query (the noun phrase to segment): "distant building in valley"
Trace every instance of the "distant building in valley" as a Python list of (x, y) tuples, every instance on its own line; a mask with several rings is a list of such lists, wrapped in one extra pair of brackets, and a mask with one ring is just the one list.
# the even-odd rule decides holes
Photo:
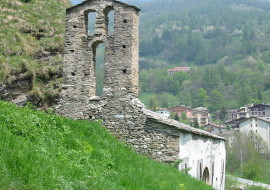
[(182, 114), (185, 113), (189, 119), (191, 123), (195, 123), (197, 121), (199, 126), (204, 126), (208, 124), (209, 120), (210, 112), (211, 111), (206, 108), (202, 107), (200, 107), (193, 109), (189, 107), (187, 107), (183, 105), (179, 105), (169, 109), (169, 111), (174, 113), (181, 117)]
[(172, 75), (177, 72), (189, 72), (191, 68), (189, 67), (175, 67), (172, 69), (167, 69), (168, 75)]
[(193, 121), (194, 123), (197, 119), (199, 126), (204, 126), (208, 124), (209, 122), (210, 110), (209, 110), (206, 108), (202, 107), (198, 107), (198, 108), (193, 109), (192, 116), (193, 114)]
[(237, 110), (235, 109), (231, 110), (227, 110), (226, 112), (226, 116), (225, 120), (227, 121), (231, 121), (237, 119)]
[(155, 112), (161, 115), (165, 118), (170, 118), (170, 111), (166, 109), (160, 108), (162, 109), (160, 109), (157, 111)]
[(224, 124), (229, 127), (233, 129), (239, 129), (239, 123), (240, 123), (247, 118), (243, 117), (242, 117), (240, 118), (225, 122)]
[(242, 107), (240, 107), (237, 111), (237, 119), (244, 117), (245, 118), (249, 118), (250, 114), (249, 116), (248, 107), (246, 106)]
[(226, 129), (227, 128), (222, 125), (210, 122), (208, 124), (204, 126), (204, 129), (209, 132), (212, 133), (218, 134), (221, 133), (226, 130)]
[(246, 119), (239, 123), (239, 128), (240, 132), (249, 133), (251, 132), (255, 134), (260, 136), (266, 143), (268, 151), (270, 151), (270, 121), (269, 119), (265, 119), (260, 117), (255, 117), (251, 116), (250, 118), (246, 118)]
[(233, 128), (239, 128), (239, 123), (243, 120), (247, 118), (254, 117), (266, 118), (270, 118), (270, 104), (253, 104), (249, 105), (246, 105), (242, 107), (241, 107), (237, 110), (228, 110), (226, 114), (226, 120), (225, 124)]
[(183, 112), (184, 113), (186, 114), (188, 118), (192, 120), (193, 116), (192, 114), (193, 110), (192, 108), (184, 106), (185, 105), (180, 105), (176, 106), (172, 108), (169, 109), (169, 111), (174, 113), (178, 115), (180, 118)]
[(249, 115), (255, 117), (270, 117), (270, 104), (255, 104), (257, 105), (253, 105), (249, 107), (248, 108)]

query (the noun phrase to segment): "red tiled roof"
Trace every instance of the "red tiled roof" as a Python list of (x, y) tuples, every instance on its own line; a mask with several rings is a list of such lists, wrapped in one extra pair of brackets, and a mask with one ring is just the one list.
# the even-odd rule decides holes
[(172, 69), (167, 69), (168, 72), (174, 72), (185, 71), (189, 71), (190, 69), (190, 67), (175, 67)]

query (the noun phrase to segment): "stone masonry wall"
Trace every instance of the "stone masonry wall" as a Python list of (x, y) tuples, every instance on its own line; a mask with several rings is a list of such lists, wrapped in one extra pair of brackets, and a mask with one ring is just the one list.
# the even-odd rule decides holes
[(148, 149), (147, 155), (151, 156), (151, 157), (167, 163), (170, 163), (175, 161), (180, 158), (179, 157), (179, 141), (180, 135), (179, 130), (176, 129), (176, 128), (151, 119), (147, 119), (145, 126), (145, 140), (147, 144), (144, 148)]

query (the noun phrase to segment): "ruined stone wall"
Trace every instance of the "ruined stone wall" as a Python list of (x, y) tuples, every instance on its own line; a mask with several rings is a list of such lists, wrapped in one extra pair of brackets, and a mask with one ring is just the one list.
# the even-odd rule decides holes
[(145, 130), (145, 139), (146, 144), (144, 148), (148, 151), (145, 153), (153, 158), (154, 158), (163, 162), (170, 163), (174, 162), (179, 159), (179, 142), (180, 132), (175, 127), (164, 124), (151, 119), (147, 119), (144, 130)]

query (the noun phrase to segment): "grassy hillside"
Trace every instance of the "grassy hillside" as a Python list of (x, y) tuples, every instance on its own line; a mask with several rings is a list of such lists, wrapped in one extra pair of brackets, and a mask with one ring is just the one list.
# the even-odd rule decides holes
[(49, 189), (76, 189), (80, 190), (87, 189), (122, 190), (126, 189), (131, 190), (159, 190), (175, 190), (179, 189), (192, 190), (198, 189), (203, 190), (213, 189), (208, 186), (178, 171), (173, 167), (157, 162), (133, 152), (126, 146), (118, 141), (113, 137), (98, 123), (87, 121), (73, 121), (68, 119), (53, 115), (31, 110), (24, 107), (19, 108), (12, 104), (6, 102), (0, 101), (0, 189), (16, 189), (20, 190), (27, 189), (36, 190)]
[[(28, 85), (24, 87), (23, 93), (34, 96), (42, 101), (49, 99), (59, 93), (59, 88), (61, 72), (62, 62), (64, 27), (65, 13), (65, 9), (72, 4), (67, 0), (11, 0), (0, 0), (0, 68), (0, 89), (5, 86), (8, 88), (13, 85), (18, 81), (28, 81)], [(15, 89), (11, 89), (10, 94), (5, 95), (4, 99), (13, 99), (21, 94), (14, 93)], [(0, 97), (4, 96), (4, 92)]]

